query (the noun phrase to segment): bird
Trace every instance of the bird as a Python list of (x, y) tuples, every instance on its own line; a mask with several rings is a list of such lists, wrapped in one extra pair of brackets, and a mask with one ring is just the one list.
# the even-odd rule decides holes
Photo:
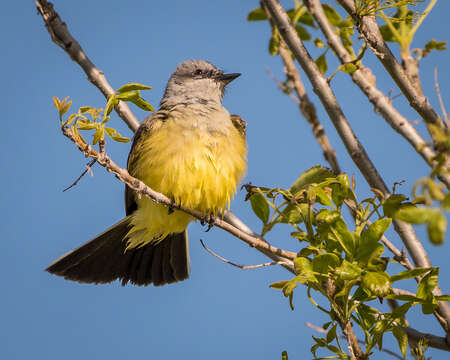
[[(209, 216), (222, 214), (227, 208), (247, 170), (246, 121), (237, 115), (231, 115), (222, 104), (225, 88), (232, 81), (242, 74), (236, 73), (226, 73), (206, 60), (188, 60), (179, 64), (169, 79), (158, 110), (144, 119), (135, 133), (127, 162), (128, 172), (154, 190), (163, 193), (176, 204), (199, 211)], [(139, 196), (126, 184), (125, 189), (125, 217), (96, 237), (52, 262), (45, 271), (81, 283), (104, 284), (119, 280), (124, 286), (128, 283), (139, 286), (171, 284), (187, 279), (190, 273), (190, 262), (187, 229), (189, 223), (195, 220), (191, 215), (157, 203), (144, 196)]]

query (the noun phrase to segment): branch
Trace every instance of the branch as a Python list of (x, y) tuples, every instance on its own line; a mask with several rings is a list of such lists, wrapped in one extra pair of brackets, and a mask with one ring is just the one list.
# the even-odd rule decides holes
[[(270, 12), (271, 16), (283, 39), (303, 69), (312, 84), (314, 91), (318, 96), (325, 108), (348, 152), (366, 180), (371, 187), (381, 190), (385, 195), (389, 195), (390, 192), (362, 145), (356, 137), (334, 95), (327, 81), (321, 73), (304, 46), (285, 11), (277, 0), (263, 0), (264, 4)], [(418, 267), (431, 267), (431, 263), (423, 246), (417, 237), (411, 225), (402, 221), (394, 220), (394, 228), (401, 238), (413, 260), (414, 264)], [(439, 302), (439, 312), (446, 320), (445, 331), (450, 334), (450, 308), (446, 302)], [(433, 293), (436, 295), (442, 294), (439, 287), (436, 287)]]
[(445, 123), (448, 129), (450, 126), (450, 120), (447, 114), (446, 109), (441, 96), (440, 91), (438, 79), (438, 69), (436, 66), (434, 69), (434, 78), (436, 95), (437, 95), (441, 109)]
[(70, 189), (78, 184), (78, 183), (82, 178), (82, 177), (88, 173), (90, 173), (92, 176), (92, 172), (91, 167), (95, 164), (96, 160), (94, 159), (95, 160), (91, 160), (87, 165), (86, 163), (86, 168), (81, 174), (71, 185), (67, 187), (62, 190), (64, 192)]
[(400, 65), (383, 39), (374, 16), (358, 16), (355, 10), (354, 1), (350, 0), (337, 0), (346, 11), (351, 15), (357, 26), (358, 30), (380, 61), (407, 99), (412, 107), (417, 111), (428, 125), (433, 124), (438, 126), (442, 126), (442, 120), (430, 104), (427, 98), (418, 91), (414, 86), (404, 68)]
[[(402, 116), (395, 108), (392, 104), (390, 99), (383, 94), (375, 85), (371, 70), (358, 63), (358, 70), (352, 73), (351, 77), (353, 81), (360, 89), (392, 128), (409, 142), (412, 146), (431, 167), (438, 165), (434, 159), (436, 155), (434, 152), (407, 119)], [(326, 38), (328, 43), (342, 64), (350, 63), (354, 60), (343, 45), (339, 37), (333, 29), (327, 19), (319, 0), (305, 0), (304, 2), (310, 12), (318, 24)], [(441, 181), (450, 189), (450, 177), (447, 173), (440, 176)]]
[[(126, 184), (135, 191), (138, 196), (142, 195), (147, 197), (159, 204), (162, 204), (168, 207), (182, 211), (202, 221), (207, 221), (210, 225), (219, 227), (245, 242), (249, 245), (261, 251), (265, 251), (282, 258), (293, 261), (297, 257), (296, 253), (280, 249), (273, 246), (263, 239), (259, 237), (251, 236), (245, 232), (226, 222), (219, 217), (215, 216), (210, 216), (207, 220), (207, 216), (199, 211), (186, 208), (180, 205), (172, 203), (174, 202), (164, 195), (153, 190), (141, 181), (131, 176), (126, 169), (121, 168), (112, 160), (108, 156), (105, 152), (100, 153), (91, 148), (91, 146), (83, 142), (79, 137), (75, 136), (71, 129), (67, 127), (62, 127), (63, 134), (76, 144), (80, 151), (82, 151), (86, 157), (89, 157), (95, 160), (109, 172), (113, 173), (120, 181)], [(290, 262), (288, 266), (293, 266)]]
[[(78, 42), (70, 33), (67, 27), (53, 7), (53, 4), (44, 0), (36, 0), (37, 10), (42, 17), (53, 42), (63, 49), (70, 57), (70, 58), (80, 66), (86, 74), (90, 82), (100, 90), (106, 98), (115, 93), (114, 90), (106, 79), (103, 72), (96, 67), (87, 56)], [(118, 114), (133, 132), (139, 127), (139, 122), (129, 108), (127, 104), (121, 101), (115, 108)]]
[(269, 262), (265, 263), (256, 265), (250, 265), (246, 266), (237, 264), (232, 262), (231, 261), (226, 259), (215, 253), (207, 247), (206, 246), (202, 240), (200, 238), (200, 242), (204, 249), (212, 255), (217, 258), (226, 263), (241, 269), (245, 270), (249, 269), (253, 269), (270, 266), (277, 265), (284, 265), (289, 264), (285, 261), (283, 261)]

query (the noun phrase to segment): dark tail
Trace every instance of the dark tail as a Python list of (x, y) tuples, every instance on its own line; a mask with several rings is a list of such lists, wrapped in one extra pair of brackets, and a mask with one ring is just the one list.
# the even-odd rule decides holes
[(56, 275), (62, 276), (66, 279), (86, 283), (109, 283), (117, 279), (122, 280), (122, 285), (126, 285), (128, 281), (136, 285), (148, 285), (152, 283), (156, 286), (182, 281), (188, 278), (190, 269), (190, 263), (188, 249), (187, 231), (180, 233), (168, 235), (164, 240), (155, 245), (151, 243), (139, 248), (130, 249), (125, 251), (127, 240), (123, 240), (129, 229), (129, 216), (122, 220), (92, 240), (62, 256), (49, 265), (46, 271)]

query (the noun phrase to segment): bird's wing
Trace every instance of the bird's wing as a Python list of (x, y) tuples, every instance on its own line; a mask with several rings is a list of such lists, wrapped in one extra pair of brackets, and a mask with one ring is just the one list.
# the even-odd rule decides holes
[(238, 115), (230, 115), (231, 119), (232, 122), (234, 126), (239, 132), (244, 139), (246, 136), (246, 129), (247, 125), (245, 121)]
[[(142, 153), (138, 151), (142, 144), (144, 139), (148, 137), (154, 129), (160, 126), (163, 122), (167, 120), (168, 116), (168, 112), (164, 110), (159, 110), (145, 118), (136, 132), (134, 136), (133, 141), (128, 158), (127, 165), (128, 170), (132, 176), (136, 165), (139, 160), (139, 154)], [(126, 185), (125, 188), (125, 205), (126, 215), (129, 215), (137, 209), (137, 204), (135, 198), (134, 191)]]

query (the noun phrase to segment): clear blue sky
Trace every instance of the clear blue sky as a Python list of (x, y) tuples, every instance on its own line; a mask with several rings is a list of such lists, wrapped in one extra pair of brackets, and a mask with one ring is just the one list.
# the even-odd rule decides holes
[[(1, 78), (2, 138), (0, 142), (2, 173), (0, 265), (2, 288), (0, 300), (0, 359), (160, 359), (194, 358), (199, 359), (277, 359), (285, 349), (292, 359), (310, 358), (311, 335), (319, 335), (303, 325), (308, 322), (320, 325), (325, 320), (306, 298), (303, 287), (297, 290), (294, 302), (296, 309), (292, 313), (284, 296), (267, 286), (272, 282), (289, 278), (290, 274), (276, 267), (243, 271), (220, 262), (202, 249), (198, 239), (223, 256), (238, 263), (255, 264), (267, 261), (263, 256), (218, 228), (206, 233), (199, 224), (190, 225), (191, 277), (188, 281), (162, 288), (125, 286), (115, 283), (103, 286), (83, 285), (49, 275), (43, 270), (54, 258), (90, 239), (123, 216), (123, 185), (100, 167), (94, 167), (94, 177), (86, 176), (77, 187), (65, 193), (61, 191), (81, 173), (87, 160), (61, 134), (51, 96), (72, 96), (75, 108), (84, 105), (103, 106), (104, 99), (76, 64), (52, 42), (32, 1), (8, 1), (3, 6), (0, 24), (3, 51), (0, 60)], [(325, 162), (307, 124), (292, 101), (278, 90), (263, 68), (268, 67), (279, 77), (283, 76), (280, 59), (268, 55), (268, 23), (247, 23), (246, 14), (258, 5), (258, 1), (86, 1), (69, 2), (55, 0), (55, 7), (94, 63), (104, 72), (115, 89), (127, 82), (141, 82), (154, 87), (145, 97), (154, 105), (158, 104), (168, 78), (177, 64), (186, 59), (206, 59), (230, 72), (242, 72), (242, 76), (230, 86), (223, 102), (230, 112), (240, 114), (248, 123), (249, 170), (245, 181), (267, 186), (289, 186), (301, 172), (314, 165)], [(407, 180), (402, 190), (408, 194), (415, 179), (427, 174), (428, 169), (404, 140), (395, 134), (343, 73), (333, 79), (332, 86), (351, 124), (390, 187), (395, 181)], [(439, 65), (442, 95), (449, 105), (450, 56), (448, 52), (438, 52), (426, 58), (421, 65), (423, 87), (433, 105), (438, 106), (433, 84), (433, 67)], [(440, 0), (418, 35), (414, 47), (421, 47), (432, 38), (447, 40), (450, 2)], [(368, 194), (368, 187), (351, 161), (325, 113), (311, 91), (323, 123), (345, 171), (356, 176), (359, 198)], [(437, 249), (424, 241), (434, 265), (441, 267), (441, 284), (448, 294), (450, 288), (449, 242)], [(253, 228), (259, 231), (260, 224), (239, 192), (231, 208)], [(377, 84), (384, 92), (400, 93), (388, 78), (381, 74), (378, 62), (369, 54), (365, 62), (377, 73)], [(273, 233), (268, 239), (279, 246), (295, 251), (296, 245), (285, 229)], [(413, 310), (410, 320), (420, 330), (442, 334), (434, 319), (418, 321), (418, 312)], [(108, 152), (120, 165), (125, 165), (129, 144), (108, 144)], [(393, 101), (407, 118), (415, 122), (419, 117), (406, 107), (402, 96)], [(116, 115), (112, 123), (125, 135), (131, 135)], [(434, 359), (442, 359), (446, 354), (430, 352)], [(396, 234), (389, 233), (391, 240), (401, 246)], [(373, 358), (384, 359), (386, 355), (378, 354)], [(385, 345), (396, 348), (389, 339)], [(145, 115), (136, 110), (140, 120)]]

